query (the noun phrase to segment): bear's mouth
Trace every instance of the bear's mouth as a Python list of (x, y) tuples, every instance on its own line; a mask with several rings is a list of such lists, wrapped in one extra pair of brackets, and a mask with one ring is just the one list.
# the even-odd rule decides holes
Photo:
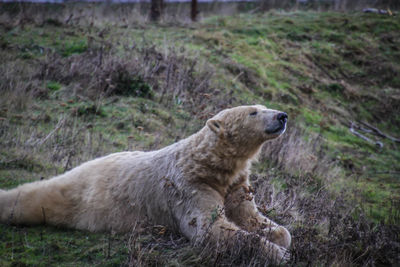
[(280, 134), (284, 132), (286, 128), (286, 124), (281, 126), (280, 126), (274, 129), (267, 129), (266, 128), (265, 133), (270, 134)]
[(273, 126), (266, 129), (265, 128), (265, 133), (271, 135), (278, 135), (283, 133), (286, 129), (286, 122), (282, 123), (278, 122)]

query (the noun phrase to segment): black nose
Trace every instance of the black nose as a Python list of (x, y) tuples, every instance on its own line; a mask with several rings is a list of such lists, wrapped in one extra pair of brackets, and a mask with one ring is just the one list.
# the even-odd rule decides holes
[(287, 122), (288, 116), (286, 113), (282, 112), (277, 115), (277, 120), (278, 120), (283, 124), (285, 124)]

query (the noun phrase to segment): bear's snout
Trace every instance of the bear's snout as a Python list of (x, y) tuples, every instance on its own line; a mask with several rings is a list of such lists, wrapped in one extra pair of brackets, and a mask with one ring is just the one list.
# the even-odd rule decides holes
[(281, 134), (285, 131), (286, 127), (286, 122), (287, 124), (288, 117), (287, 113), (283, 112), (279, 112), (273, 117), (273, 121), (269, 123), (267, 128), (265, 129), (265, 133), (271, 135), (277, 135)]
[(282, 112), (277, 115), (277, 119), (282, 125), (286, 124), (288, 117), (288, 115), (284, 112)]

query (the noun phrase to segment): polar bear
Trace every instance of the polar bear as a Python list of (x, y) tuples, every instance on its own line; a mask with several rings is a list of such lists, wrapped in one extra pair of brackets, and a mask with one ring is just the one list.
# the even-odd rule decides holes
[[(156, 151), (144, 152), (137, 151), (116, 153), (87, 162), (59, 176), (49, 179), (21, 185), (8, 191), (0, 190), (0, 221), (4, 223), (21, 224), (48, 224), (92, 231), (129, 232), (136, 223), (146, 220), (152, 223), (164, 225), (182, 234), (196, 244), (200, 241), (207, 240), (215, 244), (228, 244), (238, 236), (248, 237), (270, 257), (277, 263), (288, 260), (287, 250), (291, 242), (291, 237), (287, 229), (270, 220), (259, 213), (253, 199), (249, 179), (249, 170), (251, 163), (257, 156), (263, 143), (284, 133), (288, 117), (286, 113), (270, 109), (260, 105), (253, 105), (225, 109), (207, 121), (201, 130), (185, 139)], [(260, 231), (269, 234), (259, 237)]]

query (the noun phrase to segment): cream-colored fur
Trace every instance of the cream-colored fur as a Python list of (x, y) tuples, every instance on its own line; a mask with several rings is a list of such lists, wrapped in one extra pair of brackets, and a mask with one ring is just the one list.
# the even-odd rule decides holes
[(290, 246), (291, 237), (288, 231), (260, 214), (252, 197), (248, 176), (251, 162), (257, 155), (263, 143), (282, 134), (285, 129), (285, 123), (279, 122), (277, 117), (280, 112), (257, 105), (255, 106), (242, 106), (222, 111), (207, 122), (205, 127), (188, 138), (159, 150), (148, 152), (123, 152), (113, 154), (87, 162), (62, 175), (46, 180), (25, 184), (8, 191), (0, 191), (0, 221), (4, 223), (23, 224), (39, 224), (43, 223), (93, 231), (105, 231), (128, 232), (139, 221), (147, 220), (155, 224), (161, 224), (179, 232), (194, 242), (202, 241), (206, 237), (214, 243), (226, 243), (239, 233), (246, 235), (250, 233), (264, 231), (265, 235), (257, 241), (267, 254), (278, 262), (287, 259), (286, 249)]

